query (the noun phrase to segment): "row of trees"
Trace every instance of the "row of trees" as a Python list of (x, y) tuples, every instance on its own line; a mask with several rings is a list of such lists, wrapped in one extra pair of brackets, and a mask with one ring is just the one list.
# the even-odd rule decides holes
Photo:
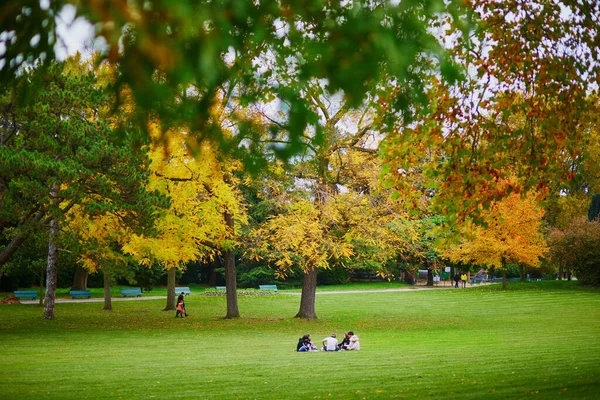
[(78, 1), (78, 12), (102, 28), (96, 33), (107, 41), (108, 49), (90, 64), (77, 58), (53, 64), (54, 25), (50, 23), (63, 1), (2, 9), (7, 24), (0, 80), (3, 84), (0, 183), (0, 221), (5, 244), (0, 255), (1, 269), (33, 234), (48, 232), (45, 316), (53, 319), (56, 262), (60, 248), (73, 255), (87, 270), (104, 272), (107, 310), (111, 308), (108, 287), (113, 276), (132, 276), (131, 264), (161, 265), (169, 274), (167, 309), (173, 308), (176, 271), (191, 261), (223, 258), (227, 290), (227, 318), (237, 318), (235, 253), (271, 266), (281, 279), (295, 269), (303, 272), (303, 290), (298, 317), (314, 318), (317, 270), (340, 266), (372, 269), (384, 276), (400, 261), (432, 269), (444, 260), (503, 268), (510, 262), (535, 266), (547, 251), (544, 234), (550, 227), (563, 228), (586, 209), (591, 194), (598, 190), (597, 92), (599, 47), (597, 29), (598, 5), (526, 0), (499, 3), (479, 2), (415, 1), (393, 5), (384, 0), (331, 5), (314, 2), (225, 6), (218, 2), (183, 2), (175, 9), (170, 2), (123, 2), (120, 13), (107, 14), (94, 2)]

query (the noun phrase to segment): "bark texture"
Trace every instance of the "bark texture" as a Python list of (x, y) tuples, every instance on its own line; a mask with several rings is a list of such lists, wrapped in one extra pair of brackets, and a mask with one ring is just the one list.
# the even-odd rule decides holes
[(50, 222), (50, 228), (48, 252), (48, 260), (46, 278), (46, 291), (44, 303), (44, 319), (54, 319), (56, 285), (57, 281), (57, 247), (55, 242), (58, 234), (58, 222), (54, 217)]
[(162, 311), (172, 311), (176, 310), (176, 306), (175, 301), (176, 303), (175, 291), (176, 269), (175, 267), (168, 269), (168, 276), (167, 297), (167, 301), (166, 306)]
[(72, 285), (72, 289), (75, 290), (87, 290), (88, 272), (85, 268), (79, 266), (77, 267), (76, 267)]
[(309, 271), (304, 273), (303, 280), (300, 308), (298, 312), (295, 317), (297, 318), (312, 319), (316, 319), (317, 317), (315, 310), (316, 291), (317, 281), (317, 274), (318, 272), (316, 268), (314, 268)]
[(104, 274), (104, 310), (111, 311), (112, 309), (112, 302), (110, 290), (111, 282), (111, 277), (110, 273), (106, 272)]
[[(231, 249), (224, 252), (225, 275), (226, 283), (226, 288), (227, 310), (226, 319), (240, 318), (237, 297), (237, 283), (235, 261), (235, 253), (233, 249)], [(233, 215), (225, 211), (224, 216), (225, 222), (233, 237), (234, 233), (234, 224)]]

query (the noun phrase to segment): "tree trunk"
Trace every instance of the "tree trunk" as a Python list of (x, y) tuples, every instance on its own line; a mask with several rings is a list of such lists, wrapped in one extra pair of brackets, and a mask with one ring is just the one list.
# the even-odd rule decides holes
[(525, 282), (525, 267), (523, 265), (519, 265), (520, 280), (521, 282)]
[(54, 217), (50, 222), (50, 228), (48, 252), (48, 259), (46, 279), (46, 291), (44, 303), (44, 319), (54, 319), (55, 301), (55, 295), (57, 280), (57, 248), (55, 243), (58, 233), (58, 222)]
[(104, 310), (111, 311), (112, 309), (112, 301), (110, 289), (111, 283), (111, 276), (109, 272), (104, 272)]
[(168, 274), (167, 297), (167, 301), (166, 306), (162, 311), (172, 311), (176, 310), (176, 307), (175, 300), (176, 302), (175, 293), (176, 267), (171, 267), (173, 268), (168, 269)]
[[(225, 318), (228, 319), (239, 318), (240, 316), (237, 298), (237, 283), (235, 263), (235, 254), (233, 249), (230, 249), (224, 252), (225, 275), (226, 285), (227, 313)], [(224, 216), (225, 222), (233, 238), (234, 236), (234, 224), (233, 215), (225, 211)]]
[(426, 286), (432, 286), (434, 285), (433, 278), (433, 272), (432, 270), (428, 268), (427, 278), (427, 282)]
[(315, 310), (316, 290), (317, 282), (317, 274), (318, 272), (316, 268), (314, 268), (304, 273), (302, 289), (300, 309), (299, 310), (295, 317), (297, 318), (310, 319), (318, 319)]
[(506, 273), (506, 269), (504, 266), (502, 269), (502, 286), (503, 290), (507, 289), (507, 282)]
[(72, 285), (72, 289), (75, 290), (87, 290), (88, 271), (84, 268), (80, 266), (76, 266), (75, 272)]
[(209, 263), (210, 267), (209, 278), (207, 283), (209, 287), (213, 287), (216, 286), (217, 280), (217, 274), (215, 264), (216, 266), (217, 260), (214, 261)]
[(558, 276), (558, 280), (562, 280), (563, 279), (564, 269), (565, 268), (564, 264), (561, 264), (559, 267), (558, 273), (557, 278)]

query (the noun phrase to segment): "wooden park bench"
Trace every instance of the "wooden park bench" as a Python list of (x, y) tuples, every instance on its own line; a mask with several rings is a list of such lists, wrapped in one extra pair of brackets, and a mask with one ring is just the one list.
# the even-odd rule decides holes
[(277, 286), (275, 285), (259, 285), (259, 290), (264, 291), (271, 291), (278, 292)]
[(216, 286), (215, 289), (217, 292), (222, 291), (226, 291), (226, 286)]
[(176, 287), (175, 289), (175, 293), (177, 294), (181, 294), (182, 292), (186, 295), (192, 294), (189, 287)]
[(71, 290), (70, 289), (69, 294), (73, 299), (78, 298), (91, 298), (92, 296), (91, 291), (89, 290)]
[(134, 296), (141, 297), (142, 295), (142, 290), (139, 288), (133, 288), (129, 289), (121, 289), (121, 294), (124, 296), (122, 297)]
[(13, 292), (15, 296), (19, 299), (37, 299), (38, 295), (37, 291), (31, 290), (26, 290), (24, 291), (15, 291)]

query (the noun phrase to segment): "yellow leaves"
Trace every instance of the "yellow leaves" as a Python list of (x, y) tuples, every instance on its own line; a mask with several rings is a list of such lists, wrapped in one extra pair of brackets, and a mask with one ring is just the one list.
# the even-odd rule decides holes
[(531, 193), (524, 198), (514, 193), (501, 200), (492, 204), (489, 210), (482, 211), (481, 216), (487, 225), (486, 227), (467, 221), (458, 227), (461, 236), (458, 243), (450, 246), (445, 250), (445, 254), (451, 261), (481, 264), (502, 268), (505, 261), (525, 264), (531, 266), (538, 266), (541, 258), (547, 250), (546, 243), (541, 231), (541, 222), (544, 212), (535, 200), (535, 194)]

